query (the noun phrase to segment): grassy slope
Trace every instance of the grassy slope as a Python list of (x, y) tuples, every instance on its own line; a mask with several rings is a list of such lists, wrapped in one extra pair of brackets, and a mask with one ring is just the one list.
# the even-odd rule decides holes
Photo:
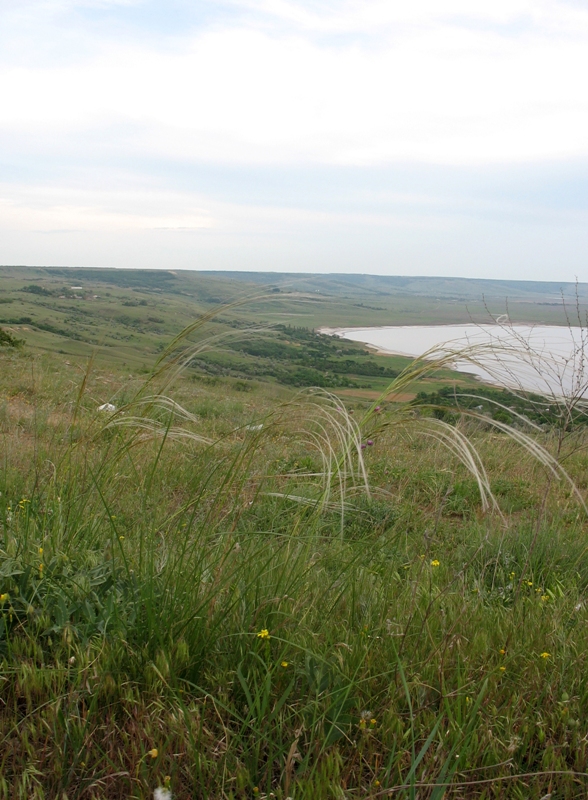
[[(199, 315), (235, 302), (233, 307), (220, 313), (213, 326), (216, 333), (231, 333), (220, 349), (200, 360), (199, 370), (239, 377), (283, 380), (294, 366), (285, 346), (291, 344), (287, 332), (272, 332), (269, 341), (280, 340), (283, 352), (271, 354), (263, 360), (257, 354), (244, 354), (242, 343), (247, 327), (285, 325), (313, 330), (322, 326), (437, 323), (483, 321), (508, 310), (513, 321), (566, 324), (566, 315), (560, 299), (563, 293), (571, 313), (575, 313), (576, 287), (568, 284), (448, 279), (332, 275), (325, 276), (249, 273), (211, 273), (135, 270), (0, 267), (0, 324), (35, 348), (76, 357), (93, 355), (98, 361), (135, 370), (149, 369), (170, 340)], [(337, 387), (354, 396), (376, 396), (386, 385), (386, 379), (378, 379), (376, 368), (370, 375), (348, 368), (348, 382), (333, 379), (332, 363), (318, 368), (331, 373), (331, 379), (308, 375), (305, 383)], [(407, 359), (372, 355), (371, 362), (386, 371), (404, 369)], [(446, 373), (422, 388), (433, 391), (456, 377)], [(582, 315), (588, 298), (588, 288), (582, 283), (577, 288)], [(324, 344), (332, 350), (328, 358), (343, 361), (350, 356), (338, 357), (339, 343)], [(355, 348), (357, 358), (367, 351), (360, 345), (346, 344), (346, 350)], [(314, 355), (303, 342), (304, 362)], [(289, 379), (290, 383), (304, 384), (304, 375)], [(466, 379), (459, 379), (460, 386), (472, 383)]]
[[(265, 285), (262, 289), (254, 282), (196, 273), (116, 270), (76, 270), (3, 268), (0, 289), (0, 324), (34, 348), (76, 357), (93, 355), (101, 363), (137, 370), (150, 368), (169, 341), (200, 314), (220, 309), (212, 329), (215, 333), (229, 335), (214, 350), (201, 357), (196, 365), (201, 372), (247, 378), (272, 379), (296, 385), (320, 385), (359, 390), (358, 397), (369, 391), (375, 396), (388, 384), (390, 370), (401, 371), (408, 363), (407, 359), (376, 355), (366, 359), (367, 349), (355, 343), (341, 343), (326, 337), (313, 343), (294, 331), (284, 330), (284, 326), (311, 328), (334, 322), (365, 323), (372, 320), (371, 289), (358, 294), (334, 281), (328, 299), (317, 296), (307, 280), (302, 291)], [(248, 328), (279, 325), (266, 338), (266, 353), (247, 352)], [(433, 390), (455, 376), (445, 372), (441, 376), (441, 384), (429, 380), (428, 389)], [(392, 307), (403, 315), (403, 300), (391, 299)], [(350, 360), (356, 359), (361, 368), (341, 368)], [(313, 366), (314, 373), (303, 376), (300, 369)], [(422, 300), (411, 298), (412, 305), (415, 309)], [(462, 378), (458, 381), (462, 386), (472, 382)], [(223, 304), (237, 303), (223, 311)], [(371, 374), (365, 368), (368, 362), (372, 364)], [(319, 354), (325, 363), (315, 363)], [(378, 376), (379, 368), (385, 377)]]
[[(585, 562), (586, 519), (565, 483), (554, 481), (507, 437), (470, 422), (462, 427), (479, 449), (504, 516), (483, 513), (474, 480), (438, 444), (418, 434), (419, 419), (393, 426), (397, 407), (390, 405), (361, 423), (361, 441), (375, 441), (364, 453), (373, 499), (349, 485), (344, 527), (336, 502), (319, 513), (291, 497), (317, 498), (327, 439), (339, 453), (339, 413), (331, 403), (331, 418), (291, 387), (215, 375), (183, 375), (166, 391), (196, 417), (181, 424), (192, 438), (137, 438), (132, 427), (108, 428), (96, 405), (112, 398), (119, 407), (139, 392), (146, 377), (137, 372), (175, 331), (185, 300), (166, 292), (166, 333), (129, 331), (136, 339), (104, 349), (88, 373), (69, 348), (88, 344), (58, 337), (66, 353), (56, 352), (48, 331), (23, 331), (30, 344), (20, 351), (0, 349), (0, 582), (2, 665), (0, 669), (0, 798), (147, 798), (168, 776), (175, 797), (313, 799), (378, 797), (383, 790), (408, 785), (392, 796), (443, 798), (446, 780), (455, 784), (446, 797), (585, 797), (587, 763), (588, 684), (586, 679), (588, 574)], [(587, 464), (582, 430), (563, 441), (566, 465), (584, 494)], [(152, 294), (119, 287), (103, 300), (103, 313), (120, 314), (122, 297), (151, 300)], [(89, 318), (90, 301), (83, 301), (88, 334), (120, 332), (125, 325)], [(141, 415), (151, 425), (169, 423), (167, 412), (143, 405)], [(368, 403), (355, 399), (348, 408), (360, 422)], [(541, 432), (540, 441), (551, 449), (558, 445), (554, 432)], [(124, 306), (125, 313), (150, 314), (148, 306)], [(30, 313), (54, 314), (61, 313), (31, 303)]]

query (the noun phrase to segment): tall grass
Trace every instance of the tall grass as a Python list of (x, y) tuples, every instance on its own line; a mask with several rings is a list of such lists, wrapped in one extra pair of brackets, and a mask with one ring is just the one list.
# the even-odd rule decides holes
[[(551, 433), (510, 429), (473, 418), (453, 426), (384, 401), (353, 410), (325, 391), (302, 392), (277, 402), (264, 395), (230, 419), (221, 431), (195, 414), (191, 387), (178, 368), (190, 364), (189, 331), (174, 343), (152, 377), (127, 393), (128, 400), (106, 419), (95, 411), (91, 370), (81, 380), (56, 428), (37, 423), (56, 390), (48, 371), (31, 387), (38, 404), (24, 428), (5, 418), (0, 503), (1, 547), (0, 798), (148, 798), (159, 785), (177, 797), (214, 798), (494, 797), (584, 797), (587, 768), (586, 595), (588, 588), (584, 514), (577, 496), (584, 467), (580, 450), (569, 458), (565, 473), (552, 452)], [(435, 363), (419, 361), (390, 387), (392, 394), (450, 358), (444, 355)], [(24, 376), (31, 363), (18, 355), (9, 368)], [(226, 387), (208, 398), (222, 406)]]

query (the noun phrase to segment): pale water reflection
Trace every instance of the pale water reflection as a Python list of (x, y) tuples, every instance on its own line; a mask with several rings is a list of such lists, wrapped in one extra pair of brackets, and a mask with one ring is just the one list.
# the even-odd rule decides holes
[[(588, 397), (588, 329), (577, 327), (510, 325), (463, 325), (397, 326), (370, 328), (323, 328), (322, 332), (370, 345), (384, 352), (419, 357), (435, 349), (437, 357), (442, 352), (456, 352), (455, 368), (477, 375), (482, 379), (510, 387), (557, 396), (574, 394), (581, 397)], [(473, 355), (469, 359), (457, 358), (457, 352), (468, 347)]]

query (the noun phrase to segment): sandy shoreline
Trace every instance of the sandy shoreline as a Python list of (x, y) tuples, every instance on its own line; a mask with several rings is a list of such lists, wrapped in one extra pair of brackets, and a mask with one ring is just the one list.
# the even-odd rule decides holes
[[(480, 325), (476, 323), (447, 323), (424, 325), (420, 324), (410, 325), (351, 326), (343, 327), (332, 327), (326, 326), (316, 329), (318, 333), (347, 339), (364, 344), (376, 354), (401, 356), (413, 359), (418, 358), (431, 347), (436, 347), (464, 341), (469, 337), (469, 330), (476, 331), (482, 331), (494, 328), (498, 330), (508, 330), (510, 324), (502, 324), (498, 320), (497, 322)], [(410, 331), (437, 330), (445, 328), (450, 329), (460, 328), (467, 332), (464, 336), (460, 336), (423, 348), (418, 352), (408, 352), (404, 350), (387, 348), (368, 341), (348, 337), (347, 334), (362, 331), (406, 331), (409, 335)], [(537, 326), (524, 324), (519, 326), (529, 330), (538, 327), (560, 328), (562, 326)], [(418, 346), (414, 349), (419, 350)]]
[[(359, 326), (355, 327), (348, 327), (342, 328), (324, 327), (317, 329), (317, 333), (325, 335), (335, 336), (343, 339), (347, 338), (344, 333), (348, 332), (368, 330), (365, 326)], [(377, 355), (395, 355), (410, 358), (414, 358), (419, 357), (414, 353), (388, 349), (366, 342), (359, 342), (366, 345), (366, 347)], [(373, 326), (368, 329), (370, 330), (385, 330), (393, 328), (396, 329), (420, 327), (424, 326)], [(352, 339), (348, 341), (358, 342), (358, 340)]]
[[(364, 344), (374, 353), (384, 356), (401, 356), (413, 360), (425, 357), (435, 359), (444, 354), (444, 365), (458, 372), (473, 375), (484, 382), (548, 396), (559, 396), (577, 391), (573, 384), (574, 375), (584, 374), (586, 357), (582, 345), (585, 336), (582, 327), (522, 324), (502, 325), (499, 320), (493, 324), (399, 325), (321, 327), (321, 333)], [(453, 364), (445, 363), (445, 358), (452, 356)], [(550, 369), (542, 369), (541, 364), (548, 365)], [(588, 396), (588, 388), (583, 395)]]

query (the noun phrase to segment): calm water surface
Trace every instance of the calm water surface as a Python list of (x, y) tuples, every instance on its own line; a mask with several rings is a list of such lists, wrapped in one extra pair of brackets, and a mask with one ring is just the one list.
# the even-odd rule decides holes
[(437, 357), (442, 352), (455, 352), (463, 348), (476, 348), (475, 356), (465, 359), (456, 356), (454, 367), (477, 375), (482, 379), (510, 387), (557, 395), (575, 393), (588, 397), (588, 331), (578, 327), (507, 325), (484, 325), (462, 324), (430, 326), (396, 326), (372, 328), (352, 328), (322, 329), (325, 333), (368, 344), (386, 352), (416, 357), (435, 349)]

